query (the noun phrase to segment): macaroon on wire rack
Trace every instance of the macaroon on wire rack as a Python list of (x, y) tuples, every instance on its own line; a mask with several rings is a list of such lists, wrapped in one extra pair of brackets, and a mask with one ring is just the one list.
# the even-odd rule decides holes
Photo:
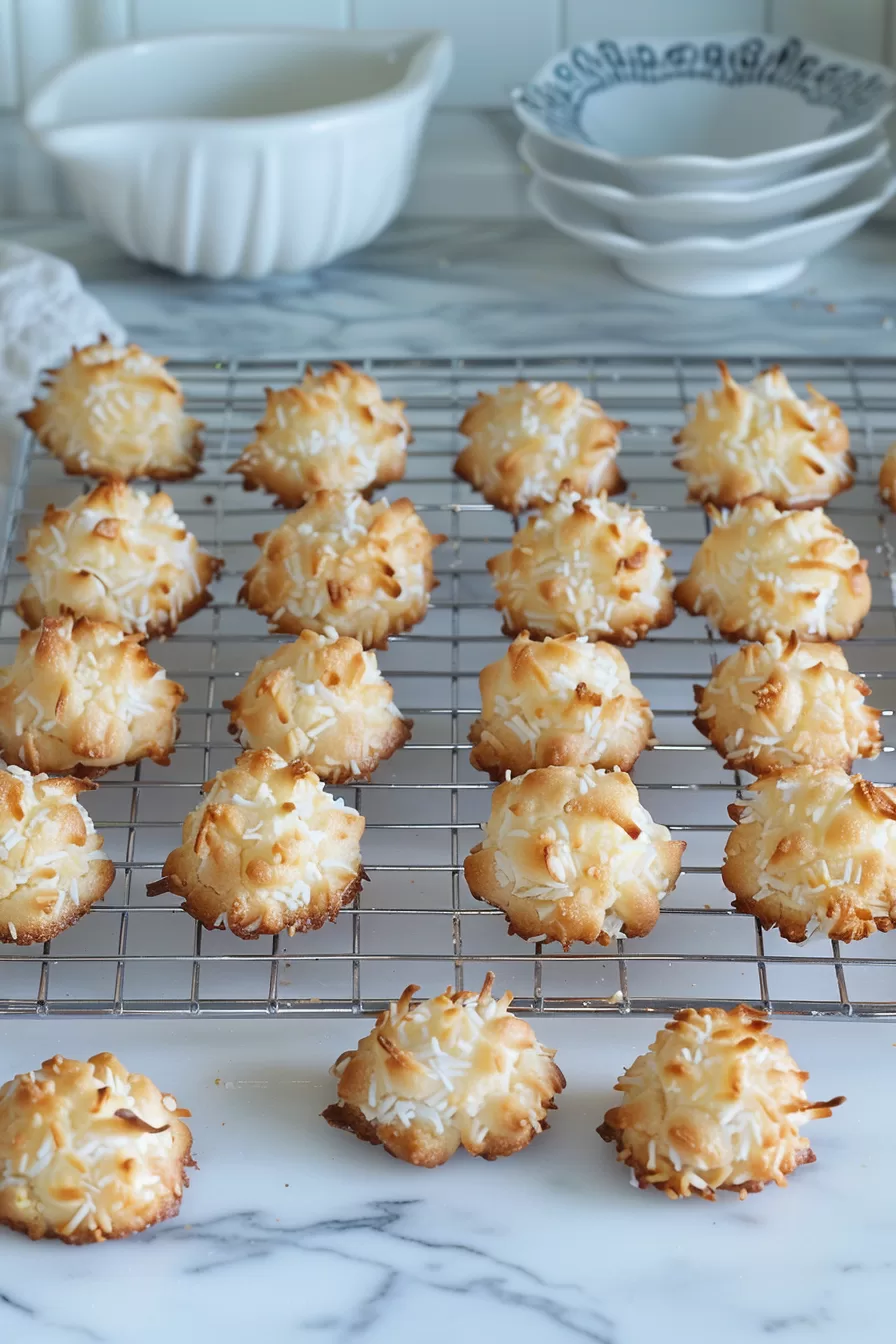
[[(205, 548), (226, 559), (210, 605), (148, 651), (188, 691), (177, 748), (167, 768), (147, 762), (109, 772), (84, 799), (118, 871), (109, 894), (75, 925), (45, 946), (0, 945), (0, 1013), (38, 1015), (360, 1015), (378, 1011), (411, 981), (433, 994), (446, 986), (477, 988), (488, 968), (515, 994), (517, 1010), (548, 1014), (664, 1012), (686, 1005), (750, 1003), (784, 1015), (877, 1017), (896, 1016), (896, 934), (879, 934), (851, 946), (817, 938), (797, 947), (733, 910), (718, 873), (729, 828), (727, 809), (746, 781), (730, 772), (693, 725), (693, 689), (731, 649), (699, 619), (678, 610), (674, 623), (626, 651), (633, 677), (653, 706), (657, 747), (643, 754), (632, 773), (646, 808), (687, 844), (681, 876), (650, 936), (600, 946), (531, 944), (507, 934), (503, 915), (470, 897), (461, 866), (488, 813), (492, 785), (469, 765), (467, 732), (479, 708), (477, 673), (507, 647), (485, 560), (508, 545), (515, 523), (452, 475), (460, 417), (477, 393), (520, 378), (570, 381), (598, 399), (611, 416), (629, 421), (619, 459), (631, 501), (644, 510), (678, 577), (685, 572), (708, 524), (701, 508), (686, 501), (683, 476), (672, 467), (672, 437), (689, 402), (718, 376), (710, 357), (461, 359), (350, 359), (380, 380), (385, 397), (402, 397), (415, 434), (405, 479), (386, 492), (394, 499), (409, 494), (430, 530), (449, 534), (435, 556), (440, 582), (425, 620), (378, 655), (401, 710), (414, 720), (413, 738), (366, 782), (336, 791), (367, 818), (362, 851), (369, 879), (355, 903), (319, 932), (243, 942), (226, 930), (204, 931), (168, 896), (147, 896), (205, 779), (232, 762), (238, 750), (221, 703), (234, 695), (253, 664), (286, 637), (268, 634), (264, 620), (236, 602), (242, 576), (258, 553), (251, 536), (276, 525), (279, 514), (266, 494), (243, 492), (241, 478), (226, 474), (261, 415), (265, 386), (288, 386), (304, 366), (305, 358), (286, 361), (171, 361), (192, 413), (206, 422), (204, 473), (167, 487), (183, 520)], [(854, 487), (833, 501), (828, 512), (868, 558), (874, 604), (861, 634), (846, 647), (851, 667), (870, 682), (871, 704), (883, 711), (884, 751), (861, 771), (876, 783), (894, 783), (896, 686), (895, 516), (877, 500), (876, 479), (883, 453), (896, 434), (896, 362), (828, 358), (783, 361), (797, 387), (809, 381), (842, 405), (859, 467)], [(26, 531), (51, 501), (60, 505), (87, 488), (26, 437), (10, 493), (0, 611), (0, 654), (10, 662), (21, 626), (13, 608), (26, 576), (17, 560)], [(776, 361), (731, 359), (739, 380)]]

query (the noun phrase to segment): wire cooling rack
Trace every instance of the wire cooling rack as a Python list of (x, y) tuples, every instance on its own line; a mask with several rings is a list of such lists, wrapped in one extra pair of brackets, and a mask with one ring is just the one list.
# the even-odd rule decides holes
[[(682, 875), (649, 937), (563, 951), (507, 936), (501, 913), (471, 900), (461, 866), (488, 812), (491, 786), (468, 765), (467, 731), (479, 708), (477, 673), (506, 648), (484, 560), (509, 542), (514, 523), (451, 475), (461, 413), (478, 391), (518, 377), (569, 380), (600, 399), (609, 414), (630, 421), (620, 456), (631, 499), (644, 509), (677, 574), (685, 572), (707, 526), (701, 509), (686, 503), (682, 476), (671, 467), (671, 437), (689, 400), (718, 377), (710, 358), (354, 360), (379, 378), (386, 396), (402, 396), (416, 434), (405, 479), (390, 495), (410, 494), (430, 529), (450, 534), (435, 563), (441, 582), (425, 621), (379, 656), (402, 710), (414, 719), (413, 739), (366, 783), (338, 791), (368, 819), (362, 849), (370, 881), (335, 923), (311, 934), (243, 942), (226, 931), (205, 932), (170, 897), (146, 898), (203, 780), (235, 759), (222, 701), (232, 696), (255, 661), (278, 644), (259, 617), (235, 603), (242, 574), (256, 556), (251, 534), (277, 522), (269, 498), (242, 492), (240, 478), (225, 475), (262, 411), (264, 386), (293, 382), (304, 361), (173, 363), (192, 412), (207, 422), (204, 475), (169, 487), (178, 511), (202, 544), (227, 560), (211, 606), (149, 652), (189, 691), (177, 751), (167, 769), (148, 763), (111, 772), (85, 800), (117, 868), (115, 885), (79, 923), (43, 947), (0, 946), (0, 1011), (19, 1014), (230, 1015), (340, 1015), (376, 1012), (413, 980), (431, 994), (447, 985), (477, 987), (489, 967), (523, 1011), (554, 1013), (671, 1011), (688, 1004), (749, 1002), (783, 1014), (889, 1016), (896, 1014), (896, 933), (849, 946), (817, 940), (795, 947), (732, 909), (718, 872), (728, 828), (727, 808), (741, 785), (692, 726), (692, 682), (704, 682), (714, 662), (731, 650), (698, 619), (679, 611), (673, 624), (627, 651), (634, 679), (652, 702), (659, 745), (640, 759), (633, 774), (649, 812), (687, 842)], [(812, 382), (841, 404), (851, 430), (859, 468), (855, 488), (834, 501), (829, 512), (869, 559), (874, 604), (861, 636), (849, 645), (850, 665), (869, 680), (872, 704), (883, 710), (884, 752), (863, 770), (875, 782), (892, 783), (896, 697), (896, 610), (893, 587), (896, 516), (880, 509), (875, 487), (881, 454), (896, 432), (896, 361), (786, 360), (791, 379)], [(49, 502), (65, 503), (79, 488), (48, 455), (27, 440), (11, 492), (0, 618), (0, 654), (10, 660), (20, 628), (13, 608), (25, 576), (16, 559), (24, 534)], [(747, 377), (772, 360), (733, 360), (734, 376)]]

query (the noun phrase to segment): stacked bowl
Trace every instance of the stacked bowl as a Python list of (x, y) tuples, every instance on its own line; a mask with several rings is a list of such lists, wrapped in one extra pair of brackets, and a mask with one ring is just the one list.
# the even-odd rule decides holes
[(620, 270), (638, 283), (679, 295), (730, 296), (764, 292), (792, 281), (811, 259), (854, 231), (889, 200), (896, 186), (884, 124), (896, 98), (896, 72), (792, 37), (731, 34), (706, 38), (598, 40), (579, 44), (552, 58), (528, 84), (513, 93), (513, 106), (525, 129), (518, 150), (533, 174), (529, 197), (536, 211), (559, 229), (615, 260)]

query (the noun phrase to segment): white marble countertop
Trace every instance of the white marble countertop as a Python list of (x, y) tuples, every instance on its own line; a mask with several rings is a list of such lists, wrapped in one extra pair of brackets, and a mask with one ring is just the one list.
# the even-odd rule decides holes
[(629, 1186), (628, 1172), (596, 1134), (618, 1070), (649, 1044), (657, 1021), (601, 1019), (539, 1022), (569, 1080), (549, 1131), (516, 1157), (489, 1164), (460, 1154), (438, 1171), (413, 1169), (326, 1126), (318, 1114), (334, 1096), (328, 1065), (367, 1028), (352, 1022), (7, 1022), (0, 1024), (0, 1051), (6, 1071), (23, 1069), (53, 1050), (78, 1056), (108, 1048), (135, 1062), (191, 1107), (198, 1164), (179, 1219), (130, 1241), (77, 1249), (0, 1234), (0, 1336), (6, 1344), (154, 1344), (158, 1341), (320, 1340), (330, 1344), (408, 1344), (412, 1341), (515, 1340), (523, 1344), (650, 1344), (657, 1340), (754, 1344), (761, 1340), (883, 1343), (892, 1338), (893, 1190), (880, 1167), (890, 1142), (895, 1024), (792, 1023), (786, 1031), (797, 1062), (811, 1071), (813, 1096), (845, 1091), (848, 1105), (807, 1129), (819, 1161), (795, 1173), (787, 1189), (771, 1189), (747, 1199), (673, 1201)]
[[(438, 1172), (416, 1171), (327, 1128), (317, 1115), (333, 1094), (327, 1067), (368, 1028), (362, 1022), (275, 1021), (0, 1020), (0, 1072), (6, 1078), (57, 1051), (80, 1057), (108, 1048), (176, 1094), (191, 1109), (199, 1165), (178, 1220), (128, 1242), (77, 1250), (0, 1233), (0, 1339), (4, 1344), (240, 1342), (253, 1333), (274, 1339), (403, 1344), (492, 1338), (546, 1344), (580, 1340), (617, 1344), (718, 1339), (733, 1344), (770, 1340), (878, 1343), (889, 1339), (894, 1226), (893, 1189), (879, 1171), (896, 1099), (896, 1022), (779, 1022), (818, 1096), (847, 1093), (849, 1105), (808, 1130), (819, 1162), (796, 1173), (788, 1188), (738, 1200), (674, 1202), (629, 1188), (627, 1173), (595, 1135), (617, 1074), (653, 1037), (658, 1021), (603, 1018), (542, 1020), (537, 1027), (570, 1081), (550, 1132), (513, 1160), (486, 1165), (460, 1155)], [(478, 354), (537, 351), (896, 355), (896, 232), (889, 226), (867, 231), (812, 267), (791, 290), (753, 300), (685, 303), (636, 289), (582, 249), (533, 222), (401, 223), (374, 247), (318, 276), (226, 285), (187, 282), (130, 262), (75, 223), (18, 226), (5, 221), (0, 236), (15, 236), (70, 257), (134, 338), (157, 350), (184, 355)]]
[(780, 291), (752, 299), (684, 301), (639, 288), (590, 251), (536, 221), (401, 220), (369, 248), (314, 275), (228, 283), (186, 279), (134, 262), (72, 221), (23, 227), (0, 219), (0, 237), (15, 237), (67, 257), (138, 341), (175, 355), (474, 355), (539, 352), (756, 354), (896, 354), (896, 225), (883, 223), (864, 229), (831, 254), (812, 263), (800, 280)]

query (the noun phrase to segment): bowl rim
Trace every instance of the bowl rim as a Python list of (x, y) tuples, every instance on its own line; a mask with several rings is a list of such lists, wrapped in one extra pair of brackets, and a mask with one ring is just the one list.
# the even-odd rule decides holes
[(896, 174), (891, 166), (889, 179), (874, 195), (833, 210), (821, 210), (800, 220), (734, 238), (708, 234), (691, 234), (678, 239), (654, 242), (639, 239), (607, 224), (596, 225), (592, 228), (568, 222), (559, 222), (556, 210), (543, 200), (542, 183), (536, 178), (528, 185), (527, 194), (530, 203), (539, 215), (561, 231), (585, 241), (584, 235), (591, 232), (594, 236), (602, 234), (620, 251), (624, 250), (633, 256), (680, 257), (699, 248), (704, 254), (736, 258), (738, 254), (756, 248), (797, 240), (803, 232), (810, 233), (819, 226), (845, 222), (851, 216), (868, 217), (883, 207), (896, 191)]
[(856, 178), (886, 157), (890, 150), (890, 141), (882, 130), (877, 131), (875, 140), (865, 155), (858, 159), (826, 166), (799, 176), (740, 191), (718, 189), (677, 192), (640, 193), (606, 182), (591, 182), (566, 176), (539, 166), (529, 147), (530, 142), (543, 137), (527, 128), (517, 143), (518, 154), (535, 176), (586, 199), (586, 189), (596, 188), (617, 206), (647, 206), (660, 207), (667, 204), (682, 205), (738, 205), (762, 203), (793, 192), (802, 184), (816, 184), (857, 165)]
[[(449, 34), (439, 29), (409, 28), (359, 30), (322, 29), (309, 26), (261, 25), (250, 28), (234, 28), (172, 34), (97, 47), (55, 67), (29, 96), (22, 110), (22, 121), (27, 131), (38, 139), (55, 134), (158, 127), (244, 133), (265, 124), (301, 123), (305, 128), (315, 130), (353, 118), (359, 112), (399, 104), (433, 88), (434, 98), (447, 78), (453, 59), (453, 43)], [(100, 118), (74, 122), (40, 120), (42, 106), (70, 75), (92, 65), (99, 67), (152, 52), (176, 47), (213, 49), (227, 44), (243, 47), (254, 40), (273, 39), (281, 41), (318, 38), (320, 47), (340, 47), (347, 50), (380, 50), (390, 43), (418, 41), (403, 77), (380, 92), (321, 107), (237, 117), (171, 115), (135, 116), (118, 119)]]
[[(799, 158), (831, 151), (860, 137), (889, 116), (896, 101), (896, 72), (878, 63), (854, 57), (792, 34), (780, 35), (739, 30), (723, 33), (660, 37), (642, 36), (599, 37), (571, 44), (548, 59), (530, 79), (511, 90), (511, 102), (514, 112), (526, 128), (572, 152), (616, 166), (639, 170), (679, 168), (683, 169), (753, 170), (768, 166), (780, 166)], [(557, 64), (571, 57), (576, 50), (606, 41), (621, 47), (627, 44), (653, 45), (669, 49), (679, 42), (701, 47), (711, 43), (736, 43), (771, 38), (779, 42), (782, 50), (790, 43), (796, 43), (806, 54), (835, 63), (844, 63), (878, 77), (886, 90), (886, 97), (873, 114), (838, 131), (771, 150), (741, 155), (666, 154), (652, 155), (627, 155), (599, 146), (565, 137), (554, 132), (529, 109), (524, 100), (529, 90), (552, 75)]]

